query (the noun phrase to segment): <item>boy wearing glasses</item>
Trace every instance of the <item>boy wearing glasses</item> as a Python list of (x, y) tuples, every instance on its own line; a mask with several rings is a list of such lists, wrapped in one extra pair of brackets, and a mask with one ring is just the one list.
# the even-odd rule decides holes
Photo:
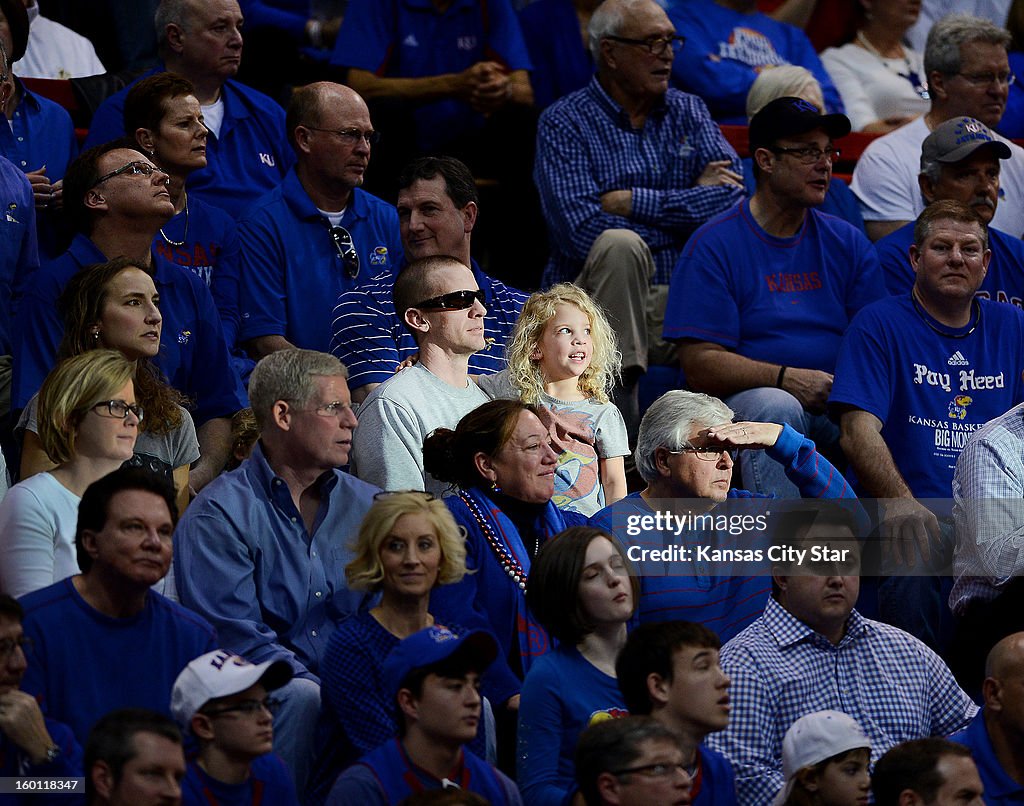
[(265, 803), (286, 806), (298, 806), (294, 784), (283, 762), (273, 754), (273, 714), (279, 702), (267, 695), (285, 684), (294, 676), (290, 664), (280, 660), (253, 665), (240, 656), (225, 650), (215, 650), (192, 660), (178, 676), (171, 694), (171, 713), (186, 733), (191, 732), (198, 745), (198, 753), (188, 760), (187, 771), (182, 784), (182, 804), (198, 806)]

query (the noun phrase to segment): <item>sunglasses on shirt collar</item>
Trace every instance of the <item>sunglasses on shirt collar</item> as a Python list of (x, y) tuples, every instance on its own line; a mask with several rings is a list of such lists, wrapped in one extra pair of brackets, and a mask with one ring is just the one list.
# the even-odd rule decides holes
[(486, 308), (486, 296), (484, 290), (461, 290), (448, 293), (421, 302), (411, 307), (423, 310), (449, 311), (469, 309), (477, 300)]

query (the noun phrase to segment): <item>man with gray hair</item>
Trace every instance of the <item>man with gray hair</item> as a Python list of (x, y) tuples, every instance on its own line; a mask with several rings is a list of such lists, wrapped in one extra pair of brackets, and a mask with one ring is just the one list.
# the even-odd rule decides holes
[[(209, 135), (206, 142), (207, 166), (194, 172), (189, 179), (189, 193), (238, 217), (253, 200), (278, 185), (296, 159), (285, 136), (284, 111), (269, 97), (234, 80), (240, 66), (243, 43), (241, 29), (243, 18), (237, 0), (160, 0), (154, 19), (162, 65), (142, 75), (140, 79), (165, 70), (181, 75), (193, 83)], [(95, 112), (84, 148), (124, 136), (123, 109), (130, 86), (106, 99)]]
[[(978, 293), (988, 299), (1022, 306), (1024, 298), (1024, 244), (1019, 237), (1007, 234), (990, 225), (999, 205), (1001, 164), (1012, 157), (1009, 147), (1001, 141), (980, 121), (966, 117), (957, 117), (940, 124), (922, 143), (919, 184), (925, 204), (943, 200), (957, 201), (970, 206), (988, 227), (989, 247), (993, 255)], [(908, 255), (913, 242), (915, 224), (911, 222), (876, 242), (876, 248), (889, 292), (894, 296), (909, 293), (914, 282), (914, 272)]]
[[(869, 237), (877, 240), (917, 218), (926, 205), (918, 190), (917, 174), (922, 143), (928, 134), (945, 121), (959, 117), (971, 117), (993, 129), (997, 128), (1005, 110), (1010, 86), (1015, 78), (1009, 67), (1007, 52), (1011, 37), (1006, 30), (980, 18), (961, 14), (948, 16), (936, 23), (929, 34), (924, 56), (924, 64), (931, 100), (930, 112), (872, 143), (858, 160), (853, 176), (852, 189), (859, 198)], [(1024, 231), (1024, 149), (1000, 137), (1013, 154), (1003, 166), (1001, 176), (1002, 198), (992, 222), (994, 226), (1016, 237)]]
[[(677, 515), (707, 513), (727, 499), (766, 498), (775, 496), (730, 488), (737, 450), (760, 450), (780, 465), (804, 498), (855, 498), (852, 490), (840, 472), (816, 451), (814, 443), (788, 425), (757, 422), (732, 422), (735, 413), (717, 397), (675, 389), (662, 395), (646, 412), (641, 423), (635, 454), (636, 468), (647, 483), (646, 489), (629, 495), (597, 513), (590, 522), (616, 535), (624, 545), (662, 546), (662, 533), (630, 534), (628, 524), (672, 506)], [(767, 576), (693, 576), (694, 563), (675, 569), (661, 564), (663, 575), (641, 574), (640, 621), (689, 620), (707, 625), (726, 642), (760, 614), (771, 588)]]
[(589, 85), (555, 102), (539, 118), (535, 177), (549, 229), (552, 254), (543, 278), (544, 286), (571, 280), (589, 292), (604, 308), (619, 337), (624, 378), (614, 395), (633, 440), (640, 421), (635, 386), (649, 363), (674, 363), (673, 351), (661, 341), (661, 327), (672, 270), (686, 240), (699, 225), (735, 204), (744, 195), (738, 155), (725, 140), (700, 97), (668, 88), (673, 60), (684, 41), (655, 0), (606, 0), (592, 14), (589, 29), (590, 47), (598, 72)]
[(276, 726), (275, 749), (290, 767), (301, 794), (314, 751), (313, 736), (320, 702), (318, 670), (336, 624), (359, 609), (363, 595), (346, 589), (344, 567), (353, 558), (348, 548), (377, 489), (338, 469), (348, 463), (353, 430), (358, 423), (351, 409), (344, 365), (328, 353), (288, 348), (261, 359), (250, 377), (249, 395), (261, 436), (250, 457), (237, 469), (214, 480), (190, 506), (175, 531), (175, 576), (181, 601), (213, 622), (222, 646), (257, 663), (280, 659), (289, 662), (296, 676), (279, 692), (283, 705)]

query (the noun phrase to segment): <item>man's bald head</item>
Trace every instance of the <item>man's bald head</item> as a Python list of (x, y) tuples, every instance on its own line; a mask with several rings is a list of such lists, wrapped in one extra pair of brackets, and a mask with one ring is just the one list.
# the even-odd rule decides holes
[(1017, 632), (1002, 639), (994, 646), (987, 656), (985, 668), (985, 676), (1001, 680), (1014, 675), (1024, 674), (1024, 632)]
[(337, 111), (345, 119), (352, 119), (369, 115), (367, 107), (361, 96), (349, 87), (334, 82), (320, 81), (295, 89), (286, 112), (286, 129), (290, 144), (298, 151), (294, 133), (297, 126), (321, 127), (329, 110)]

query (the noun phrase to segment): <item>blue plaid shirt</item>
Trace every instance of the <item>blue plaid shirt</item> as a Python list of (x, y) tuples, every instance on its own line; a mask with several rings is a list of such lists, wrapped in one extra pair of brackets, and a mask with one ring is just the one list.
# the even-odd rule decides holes
[(918, 639), (892, 626), (867, 619), (854, 610), (848, 619), (844, 636), (836, 646), (770, 599), (761, 617), (723, 647), (720, 663), (732, 680), (730, 691), (732, 710), (727, 730), (707, 737), (707, 745), (727, 755), (736, 770), (738, 801), (746, 806), (767, 806), (782, 787), (782, 740), (788, 728), (801, 716), (825, 709), (840, 710), (855, 719), (872, 741), (872, 764), (890, 748), (903, 741), (932, 736), (946, 736), (966, 726), (979, 709), (959, 686), (942, 660)]
[[(542, 114), (538, 128), (535, 178), (549, 230), (552, 254), (544, 276), (544, 284), (574, 280), (582, 269), (588, 253), (596, 238), (607, 229), (628, 229), (637, 232), (652, 251), (656, 267), (653, 284), (668, 284), (682, 248), (693, 229), (744, 198), (742, 187), (694, 186), (709, 161), (730, 160), (734, 171), (742, 173), (740, 161), (699, 97), (669, 88), (662, 103), (651, 112), (640, 130), (633, 127), (626, 112), (608, 95), (595, 77), (586, 87), (559, 100)], [(629, 218), (607, 214), (601, 210), (601, 194), (615, 190), (632, 190), (632, 212)]]

